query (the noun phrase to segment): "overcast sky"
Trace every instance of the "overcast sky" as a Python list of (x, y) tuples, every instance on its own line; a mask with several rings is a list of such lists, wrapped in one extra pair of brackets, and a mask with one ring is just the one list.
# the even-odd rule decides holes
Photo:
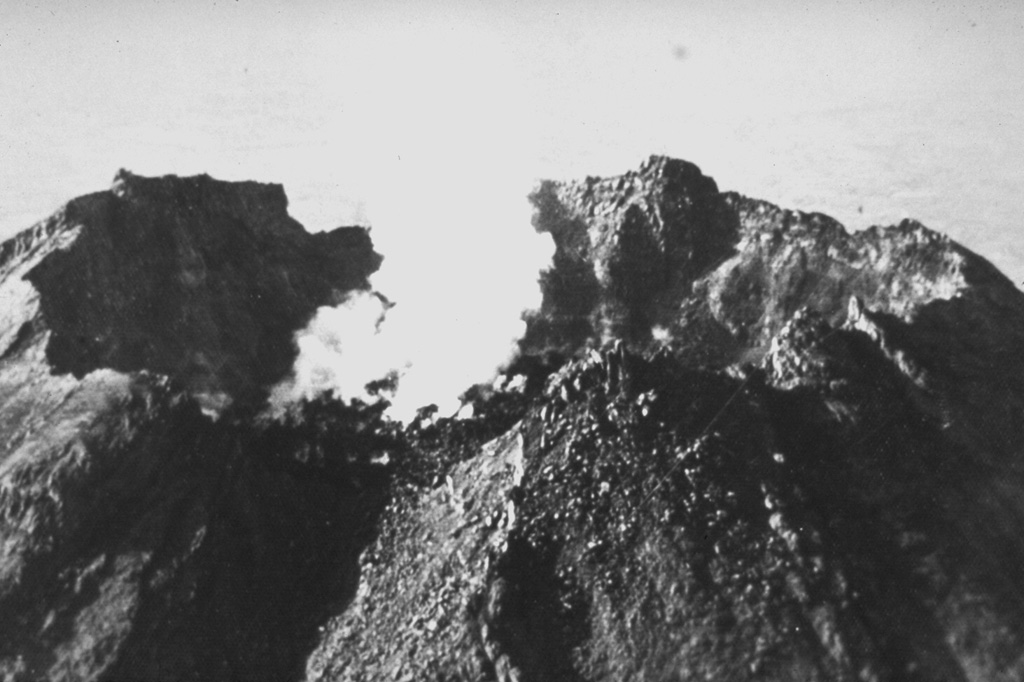
[[(620, 173), (654, 151), (694, 160), (725, 187), (784, 203), (801, 201), (855, 223), (857, 206), (882, 219), (913, 210), (925, 220), (938, 217), (914, 197), (887, 197), (874, 178), (895, 186), (937, 174), (933, 186), (903, 188), (904, 193), (946, 195), (953, 186), (970, 213), (989, 213), (991, 202), (1015, 204), (1024, 188), (1022, 98), (1024, 91), (1024, 11), (1014, 2), (685, 2), (397, 2), (146, 0), (127, 2), (0, 0), (0, 235), (22, 229), (73, 195), (105, 187), (121, 165), (141, 173), (196, 173), (284, 182), (300, 219), (321, 230), (356, 213), (399, 157), (431, 164), (474, 158), (484, 173), (511, 166), (526, 178)], [(939, 218), (947, 230), (956, 208), (942, 204)]]
[[(571, 2), (254, 0), (0, 1), (0, 239), (29, 226), (75, 195), (106, 188), (120, 166), (142, 174), (208, 174), (224, 178), (284, 183), (294, 215), (312, 231), (355, 222), (373, 225), (375, 241), (388, 260), (375, 285), (412, 308), (434, 303), (433, 314), (490, 329), (536, 298), (536, 271), (551, 247), (531, 233), (525, 195), (538, 178), (617, 174), (635, 167), (652, 152), (690, 159), (725, 188), (791, 207), (828, 213), (855, 229), (912, 216), (981, 252), (1021, 284), (1024, 258), (1018, 206), (1024, 193), (1024, 9), (1016, 2), (894, 2), (696, 1)], [(476, 311), (493, 308), (493, 321)]]

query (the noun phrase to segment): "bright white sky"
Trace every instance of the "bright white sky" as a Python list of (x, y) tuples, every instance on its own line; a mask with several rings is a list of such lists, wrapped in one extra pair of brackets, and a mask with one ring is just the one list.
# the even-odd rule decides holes
[(0, 0), (0, 239), (30, 225), (73, 196), (107, 187), (120, 166), (141, 174), (208, 174), (225, 179), (254, 179), (285, 184), (294, 216), (314, 231), (355, 222), (373, 224), (375, 242), (388, 259), (375, 285), (409, 310), (401, 336), (450, 345), (454, 334), (469, 344), (450, 359), (471, 378), (491, 369), (518, 330), (515, 312), (536, 301), (535, 274), (551, 247), (532, 233), (524, 197), (537, 178), (618, 174), (654, 152), (693, 160), (726, 188), (790, 207), (827, 212), (854, 229), (913, 216), (984, 254), (1019, 283), (1024, 279), (1024, 248), (1018, 217), (1024, 184), (1024, 8), (1017, 2), (840, 2), (671, 0), (620, 2), (469, 1), (195, 0)]

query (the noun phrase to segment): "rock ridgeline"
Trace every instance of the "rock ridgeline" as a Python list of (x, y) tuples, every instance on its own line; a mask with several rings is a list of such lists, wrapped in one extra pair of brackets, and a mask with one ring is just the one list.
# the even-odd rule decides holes
[(311, 636), (322, 600), (347, 588), (336, 572), (361, 522), (377, 503), (335, 475), (315, 475), (283, 467), (265, 436), (248, 424), (270, 387), (290, 370), (296, 354), (293, 337), (319, 306), (338, 303), (352, 289), (364, 289), (381, 260), (362, 227), (310, 235), (288, 215), (281, 186), (217, 181), (206, 176), (145, 178), (121, 171), (111, 189), (71, 201), (52, 217), (0, 245), (0, 679), (282, 679), (296, 667), (294, 639)]
[(556, 246), (554, 265), (543, 277), (544, 299), (525, 341), (527, 348), (550, 346), (572, 350), (584, 343), (618, 338), (639, 346), (670, 345), (679, 350), (690, 336), (724, 347), (717, 360), (729, 362), (736, 351), (763, 346), (800, 307), (811, 307), (824, 313), (832, 324), (842, 322), (850, 296), (857, 296), (872, 310), (907, 318), (932, 300), (948, 299), (979, 285), (1005, 286), (1005, 280), (989, 263), (940, 235), (909, 219), (898, 226), (850, 233), (828, 216), (781, 209), (771, 204), (732, 193), (720, 193), (714, 181), (689, 162), (653, 156), (637, 170), (616, 177), (567, 182), (543, 182), (533, 195), (536, 230), (551, 234)]
[(520, 355), (496, 384), (466, 391), (475, 417), (395, 425), (381, 417), (383, 407), (316, 400), (278, 424), (252, 419), (267, 384), (285, 375), (295, 355), (289, 338), (315, 309), (361, 287), (380, 262), (362, 229), (309, 236), (287, 216), (280, 187), (210, 180), (119, 176), (112, 191), (79, 199), (0, 248), (0, 373), (0, 670), (8, 679), (609, 680), (1024, 680), (1024, 362), (1024, 295), (982, 258), (913, 222), (851, 234), (827, 216), (790, 211), (719, 189), (691, 163), (654, 156), (636, 171), (612, 178), (542, 184), (534, 194), (536, 229), (552, 234), (557, 252), (541, 280), (543, 305), (528, 316)]
[(610, 178), (542, 184), (534, 195), (536, 229), (552, 234), (556, 247), (552, 267), (542, 275), (543, 307), (529, 316), (520, 359), (508, 370), (508, 386), (524, 386), (529, 400), (517, 427), (423, 487), (391, 501), (377, 539), (361, 557), (362, 582), (353, 602), (329, 621), (307, 667), (307, 679), (609, 680), (1024, 680), (1024, 480), (1021, 420), (1024, 367), (1015, 350), (1024, 344), (1024, 295), (982, 258), (913, 222), (851, 234), (827, 216), (790, 211), (717, 189), (693, 164), (654, 156), (637, 171)]
[(367, 279), (381, 264), (364, 228), (346, 228), (310, 235), (287, 214), (287, 199), (280, 185), (217, 182), (205, 175), (191, 178), (143, 178), (121, 170), (110, 189), (72, 201), (50, 219), (5, 244), (0, 257), (0, 270), (7, 280), (25, 280), (35, 292), (29, 305), (9, 311), (25, 319), (0, 331), (4, 358), (22, 352), (33, 340), (47, 334), (46, 357), (54, 371), (80, 377), (102, 367), (127, 372), (145, 369), (171, 376), (213, 400), (239, 398), (280, 380), (291, 369), (293, 330), (305, 322), (318, 305), (336, 304), (348, 290), (368, 288)]
[(948, 414), (950, 423), (973, 429), (966, 441), (986, 452), (1012, 452), (1024, 436), (1024, 423), (1015, 417), (1024, 409), (1024, 392), (1017, 351), (1024, 342), (1024, 299), (1010, 281), (981, 257), (914, 221), (849, 233), (829, 216), (781, 209), (771, 204), (732, 193), (719, 193), (713, 180), (685, 161), (653, 156), (637, 170), (617, 177), (563, 183), (545, 182), (533, 195), (536, 229), (551, 234), (556, 244), (553, 267), (541, 277), (544, 299), (541, 310), (529, 316), (523, 352), (559, 351), (569, 356), (583, 345), (599, 346), (614, 338), (641, 352), (664, 348), (688, 364), (719, 368), (761, 360), (778, 331), (802, 308), (813, 309), (834, 327), (845, 323), (851, 297), (867, 312), (858, 316), (862, 330), (870, 334), (916, 386), (941, 404), (933, 407)]

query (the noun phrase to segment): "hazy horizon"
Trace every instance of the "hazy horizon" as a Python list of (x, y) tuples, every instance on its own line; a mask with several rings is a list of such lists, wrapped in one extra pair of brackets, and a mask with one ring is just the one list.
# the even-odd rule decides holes
[(399, 3), (154, 1), (118, 4), (45, 0), (4, 3), (7, 15), (0, 33), (0, 149), (5, 159), (0, 176), (0, 238), (29, 226), (74, 196), (106, 188), (118, 167), (149, 175), (206, 173), (222, 178), (284, 183), (297, 218), (313, 231), (372, 219), (368, 207), (405, 158), (437, 172), (458, 172), (461, 162), (480, 164), (473, 175), (513, 171), (521, 180), (510, 192), (542, 179), (625, 173), (651, 154), (662, 153), (695, 162), (722, 187), (794, 208), (827, 212), (854, 229), (911, 216), (951, 235), (1024, 277), (1024, 249), (985, 248), (1000, 241), (974, 232), (1013, 229), (1011, 206), (1024, 189), (1024, 11), (1011, 3), (908, 2), (894, 8), (882, 2), (646, 3), (522, 2), (498, 9), (479, 2)]
[[(218, 178), (283, 183), (292, 215), (312, 231), (353, 223), (370, 225), (386, 264), (373, 283), (418, 319), (394, 322), (397, 349), (422, 327), (450, 330), (430, 348), (392, 350), (407, 361), (440, 366), (449, 357), (480, 369), (500, 361), (519, 330), (518, 311), (537, 303), (536, 275), (551, 246), (532, 232), (526, 195), (537, 180), (620, 174), (654, 153), (692, 160), (721, 187), (791, 208), (829, 214), (853, 230), (913, 217), (988, 258), (1019, 285), (1024, 279), (1024, 246), (1019, 238), (1017, 205), (1024, 189), (1024, 8), (1010, 3), (759, 2), (521, 2), (495, 6), (484, 2), (170, 1), (119, 3), (3, 0), (5, 16), (0, 32), (0, 240), (28, 227), (74, 196), (107, 188), (119, 167), (144, 175), (207, 173)], [(458, 337), (463, 347), (444, 350)]]

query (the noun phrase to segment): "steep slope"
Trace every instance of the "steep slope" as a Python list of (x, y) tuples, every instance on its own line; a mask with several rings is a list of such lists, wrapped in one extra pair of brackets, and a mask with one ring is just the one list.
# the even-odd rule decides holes
[(364, 229), (348, 228), (310, 235), (287, 214), (287, 200), (281, 186), (252, 183), (222, 183), (203, 176), (188, 178), (143, 178), (121, 170), (110, 190), (73, 200), (52, 218), (7, 242), (0, 253), (0, 272), (7, 286), (17, 289), (7, 309), (23, 319), (3, 320), (0, 341), (5, 358), (23, 350), (31, 340), (47, 332), (46, 359), (55, 372), (80, 377), (101, 366), (124, 372), (144, 369), (172, 376), (188, 385), (191, 392), (214, 399), (240, 396), (278, 381), (291, 367), (293, 330), (305, 323), (317, 306), (339, 302), (345, 291), (368, 287), (367, 278), (381, 264)]
[[(531, 405), (517, 426), (422, 487), (413, 486), (388, 506), (379, 537), (363, 555), (357, 599), (330, 619), (306, 668), (307, 679), (640, 680), (1024, 680), (1024, 471), (1021, 466), (1024, 369), (1016, 351), (1024, 340), (1024, 296), (982, 258), (913, 222), (851, 234), (825, 216), (788, 211), (734, 194), (723, 194), (690, 163), (654, 157), (637, 172), (614, 178), (543, 184), (535, 195), (537, 228), (552, 233), (557, 249), (552, 269), (543, 275), (544, 306), (530, 318), (518, 372), (534, 357), (574, 357), (530, 394)], [(538, 385), (533, 375), (508, 385)]]
[(81, 198), (0, 248), (0, 671), (13, 680), (715, 680), (1024, 680), (1024, 368), (1016, 351), (1024, 341), (1024, 295), (979, 256), (913, 222), (851, 234), (826, 216), (789, 211), (719, 189), (692, 164), (654, 156), (637, 171), (612, 178), (542, 184), (535, 194), (536, 228), (553, 234), (554, 266), (542, 276), (543, 306), (529, 317), (521, 355), (495, 386), (470, 389), (474, 418), (396, 425), (382, 418), (383, 407), (315, 400), (280, 423), (255, 418), (269, 385), (283, 377), (294, 359), (293, 334), (316, 309), (361, 288), (381, 261), (361, 228), (310, 236), (288, 217), (280, 187), (197, 178), (140, 178), (122, 172), (111, 191)]
[(289, 216), (280, 186), (216, 181), (209, 178), (143, 178), (121, 171), (111, 190), (73, 200), (49, 219), (0, 246), (0, 671), (6, 679), (280, 679), (297, 666), (296, 652), (315, 626), (322, 600), (350, 588), (336, 572), (363, 532), (363, 514), (374, 510), (382, 484), (353, 488), (378, 474), (292, 467), (291, 446), (266, 452), (264, 432), (248, 420), (271, 384), (285, 376), (295, 357), (292, 337), (319, 306), (338, 302), (348, 290), (368, 288), (367, 278), (381, 263), (364, 229), (348, 228), (310, 236)]
[(835, 326), (845, 319), (850, 298), (856, 296), (873, 315), (876, 341), (935, 402), (934, 408), (987, 458), (1019, 452), (1024, 425), (1017, 417), (1024, 408), (1024, 380), (1017, 350), (1024, 342), (1024, 296), (989, 263), (961, 246), (913, 221), (850, 234), (828, 216), (791, 211), (732, 193), (722, 193), (694, 164), (653, 156), (638, 170), (616, 177), (564, 183), (544, 182), (534, 195), (536, 229), (552, 234), (557, 247), (553, 268), (541, 278), (545, 298), (539, 312), (532, 315), (523, 347), (529, 354), (552, 348), (569, 354), (584, 344), (601, 344), (616, 337), (636, 349), (666, 348), (692, 365), (717, 367), (761, 359), (773, 335), (802, 307), (811, 307)]
[(362, 559), (362, 583), (355, 603), (331, 621), (307, 671), (310, 679), (668, 680), (672, 679), (863, 680), (1020, 680), (1024, 674), (1024, 603), (1021, 598), (1024, 476), (1008, 467), (979, 466), (973, 453), (945, 437), (942, 424), (915, 406), (911, 387), (865, 333), (833, 328), (815, 315), (803, 314), (779, 333), (764, 368), (735, 376), (682, 368), (667, 355), (652, 359), (609, 351), (571, 364), (554, 377), (539, 405), (517, 428), (455, 467), (440, 483), (390, 510), (380, 539)]

